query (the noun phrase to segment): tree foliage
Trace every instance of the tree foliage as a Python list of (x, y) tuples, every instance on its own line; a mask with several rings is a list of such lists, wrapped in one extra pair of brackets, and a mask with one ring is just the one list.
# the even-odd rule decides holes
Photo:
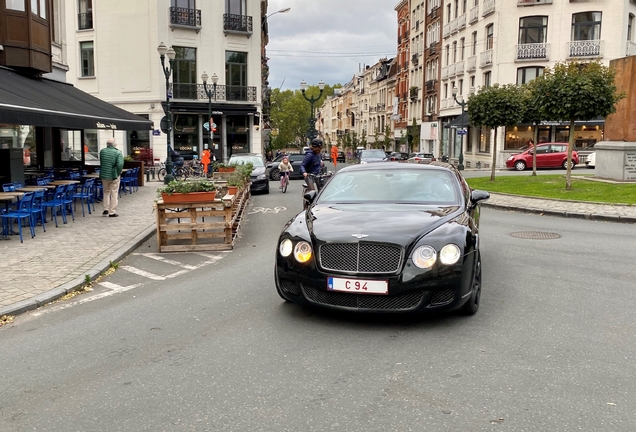
[[(280, 149), (288, 146), (292, 144), (301, 147), (305, 144), (306, 137), (305, 136), (311, 115), (311, 106), (309, 102), (305, 100), (300, 90), (283, 90), (277, 88), (272, 90), (271, 97), (270, 126), (279, 133), (272, 135), (271, 146), (274, 149)], [(325, 85), (322, 96), (315, 102), (314, 106), (316, 110), (321, 106), (326, 97), (333, 95), (335, 88), (341, 87), (339, 84), (334, 86)], [(309, 86), (305, 93), (309, 97), (316, 97), (320, 92), (318, 86)]]
[(470, 97), (468, 101), (468, 111), (470, 123), (474, 125), (479, 125), (490, 129), (494, 129), (494, 140), (492, 152), (493, 156), (491, 176), (489, 180), (494, 181), (495, 177), (497, 146), (497, 128), (504, 126), (513, 126), (520, 122), (523, 110), (523, 105), (522, 93), (520, 87), (510, 84), (504, 85), (494, 84), (493, 86), (487, 87), (483, 87), (475, 94)]
[(572, 152), (574, 141), (574, 120), (589, 120), (599, 117), (606, 117), (615, 111), (616, 104), (625, 94), (618, 94), (614, 80), (615, 76), (615, 71), (597, 61), (588, 63), (573, 62), (569, 63), (557, 63), (553, 69), (546, 68), (543, 75), (535, 79), (533, 83), (532, 92), (541, 117), (545, 120), (569, 122), (570, 130), (567, 160), (566, 189), (571, 190), (571, 168)]

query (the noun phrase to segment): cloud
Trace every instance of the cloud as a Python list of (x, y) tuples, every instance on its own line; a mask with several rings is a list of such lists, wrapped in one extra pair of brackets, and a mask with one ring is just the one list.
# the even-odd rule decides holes
[(305, 80), (309, 85), (316, 85), (321, 79), (330, 85), (347, 83), (362, 65), (373, 65), (382, 57), (394, 57), (397, 47), (397, 16), (393, 5), (365, 0), (269, 0), (268, 15), (284, 8), (291, 7), (291, 12), (270, 16), (268, 20), (269, 36), (269, 43), (266, 47), (270, 70), (269, 81), (271, 87), (286, 89), (298, 89), (301, 81)]

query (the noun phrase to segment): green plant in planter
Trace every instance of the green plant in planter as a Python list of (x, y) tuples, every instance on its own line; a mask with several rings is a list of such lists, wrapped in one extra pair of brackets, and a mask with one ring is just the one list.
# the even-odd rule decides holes
[(235, 171), (227, 180), (227, 185), (230, 186), (240, 187), (241, 186), (245, 183), (245, 181), (243, 177), (240, 173)]
[(237, 168), (238, 165), (235, 163), (226, 163), (220, 162), (215, 165), (217, 168)]
[(124, 161), (126, 162), (130, 162), (134, 161), (133, 157), (129, 155), (128, 155), (124, 157)]
[(254, 167), (253, 163), (249, 162), (247, 162), (239, 165), (236, 170), (240, 176), (244, 179), (244, 182), (250, 181), (249, 180)]
[(177, 180), (173, 180), (164, 187), (157, 189), (157, 196), (161, 199), (162, 194), (185, 193), (185, 194), (193, 192), (212, 192), (217, 190), (217, 187), (215, 183), (207, 180), (202, 179), (191, 181), (185, 180), (181, 181)]

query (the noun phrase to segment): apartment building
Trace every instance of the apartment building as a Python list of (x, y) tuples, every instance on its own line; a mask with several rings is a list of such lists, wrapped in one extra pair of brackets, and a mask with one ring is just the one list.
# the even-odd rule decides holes
[[(410, 82), (409, 73), (409, 63), (411, 50), (410, 43), (410, 0), (402, 0), (394, 7), (397, 13), (398, 25), (396, 64), (397, 69), (396, 86), (396, 95), (393, 103), (395, 112), (391, 119), (395, 122), (393, 127), (395, 139), (401, 141), (403, 147), (405, 146), (405, 138), (407, 134), (407, 128), (409, 125), (409, 103), (410, 99), (409, 92), (409, 86)], [(397, 148), (395, 150), (407, 151), (407, 148)]]
[[(453, 96), (453, 88), (457, 89), (456, 97), (460, 102), (482, 87), (494, 84), (523, 84), (542, 74), (545, 67), (553, 67), (556, 62), (599, 60), (606, 65), (613, 59), (636, 54), (634, 32), (636, 0), (444, 0), (440, 113), (442, 136), (442, 151), (455, 161), (458, 157), (462, 140), (457, 131), (468, 125), (467, 115), (461, 117), (461, 108)], [(489, 166), (492, 160), (493, 133), (470, 126), (464, 140), (465, 167)], [(499, 135), (497, 162), (501, 167), (508, 156), (526, 146), (532, 137), (530, 125), (519, 125), (503, 129)], [(576, 147), (583, 153), (597, 142), (602, 140), (604, 119), (589, 122), (578, 122), (574, 130)], [(540, 141), (568, 141), (570, 132), (566, 124), (544, 123), (539, 130)]]
[[(208, 145), (213, 151), (217, 160), (225, 160), (234, 152), (262, 152), (260, 122), (263, 81), (267, 80), (263, 23), (267, 10), (267, 0), (220, 0), (209, 2), (198, 0), (149, 0), (96, 2), (91, 0), (66, 1), (65, 22), (68, 72), (67, 81), (87, 92), (126, 110), (149, 119), (155, 125), (152, 130), (115, 131), (115, 135), (123, 145), (124, 154), (134, 155), (146, 149), (152, 149), (154, 158), (162, 160), (166, 158), (167, 135), (161, 126), (166, 98), (170, 96), (170, 113), (172, 121), (171, 143), (186, 159), (197, 158)], [(172, 66), (166, 56), (164, 67), (172, 69), (166, 78), (157, 48), (161, 43), (175, 51)], [(210, 110), (213, 129), (211, 136), (206, 129)], [(108, 133), (101, 133), (97, 138), (101, 146)], [(206, 74), (208, 94), (201, 81)]]

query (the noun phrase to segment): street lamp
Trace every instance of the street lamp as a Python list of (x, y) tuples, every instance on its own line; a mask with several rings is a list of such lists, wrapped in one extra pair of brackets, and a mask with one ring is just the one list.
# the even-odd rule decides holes
[[(176, 53), (172, 47), (168, 48), (162, 41), (157, 48), (160, 57), (162, 69), (164, 73), (166, 82), (166, 103), (164, 107), (165, 117), (167, 125), (166, 129), (167, 139), (166, 173), (164, 179), (164, 183), (167, 184), (175, 178), (172, 173), (173, 167), (170, 151), (171, 147), (171, 132), (172, 126), (171, 122), (170, 101), (171, 96), (169, 90), (169, 79), (172, 72), (174, 60), (176, 56)], [(165, 58), (167, 54), (169, 65), (165, 67)]]
[(318, 97), (307, 97), (305, 93), (308, 87), (307, 83), (303, 80), (300, 84), (302, 96), (310, 103), (311, 107), (311, 116), (309, 120), (309, 127), (306, 134), (310, 141), (317, 137), (317, 132), (315, 128), (315, 121), (316, 123), (315, 114), (315, 110), (314, 106), (315, 102), (319, 100), (323, 93), (325, 83), (321, 80), (318, 84), (320, 91)]
[(208, 147), (212, 152), (212, 147), (213, 143), (212, 141), (213, 137), (212, 118), (212, 96), (214, 96), (216, 102), (216, 90), (218, 79), (218, 77), (215, 72), (212, 77), (213, 90), (211, 91), (208, 89), (207, 84), (208, 76), (205, 70), (201, 76), (203, 84), (204, 90), (207, 96), (209, 101), (208, 106), (208, 132), (209, 130), (208, 139)]
[(461, 95), (459, 101), (457, 97), (458, 91), (457, 87), (452, 87), (452, 95), (456, 103), (460, 105), (462, 109), (461, 116), (462, 127), (460, 135), (461, 135), (461, 139), (459, 159), (458, 170), (464, 170), (464, 166), (463, 164), (464, 160), (463, 155), (464, 137), (466, 134), (464, 120), (465, 107), (467, 103)]
[(291, 9), (291, 7), (287, 7), (289, 8), (284, 8), (270, 14), (269, 14), (262, 18), (262, 30), (265, 31), (265, 25), (267, 21), (268, 18), (276, 14), (281, 13), (286, 13), (290, 11)]

